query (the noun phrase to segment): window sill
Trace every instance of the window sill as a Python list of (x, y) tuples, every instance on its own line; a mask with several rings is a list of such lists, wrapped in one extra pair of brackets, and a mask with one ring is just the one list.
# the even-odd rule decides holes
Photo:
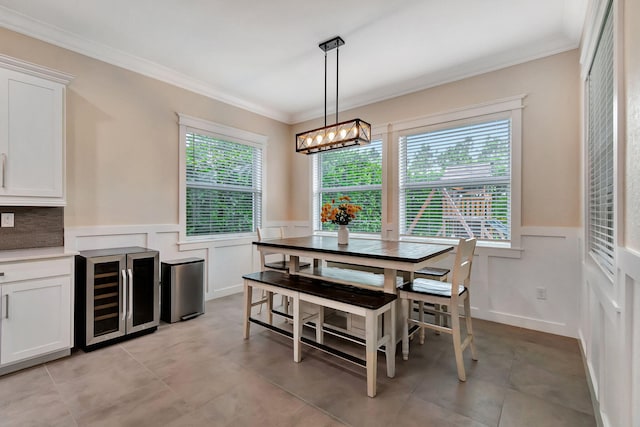
[(246, 244), (250, 244), (255, 241), (257, 241), (257, 235), (254, 233), (243, 233), (241, 234), (232, 234), (222, 235), (214, 237), (210, 236), (198, 237), (192, 237), (184, 238), (178, 241), (177, 244), (180, 250), (214, 247), (234, 246)]

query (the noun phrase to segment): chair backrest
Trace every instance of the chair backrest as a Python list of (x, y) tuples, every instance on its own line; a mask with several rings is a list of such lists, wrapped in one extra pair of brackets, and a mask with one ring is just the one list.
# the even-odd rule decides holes
[(284, 231), (283, 227), (258, 227), (257, 230), (258, 240), (261, 241), (267, 239), (284, 238)]
[[(257, 227), (257, 231), (258, 241), (269, 239), (277, 239), (284, 238), (284, 231), (283, 227)], [(270, 260), (278, 259), (284, 261), (286, 258), (284, 254), (272, 254), (266, 256), (270, 256)], [(260, 251), (261, 260), (261, 264), (263, 268), (267, 261), (264, 253)]]
[(476, 244), (476, 238), (471, 238), (465, 239), (463, 238), (459, 240), (455, 261), (453, 267), (452, 282), (452, 297), (458, 295), (458, 286), (462, 285), (466, 288), (468, 288), (470, 284), (470, 279), (472, 263)]

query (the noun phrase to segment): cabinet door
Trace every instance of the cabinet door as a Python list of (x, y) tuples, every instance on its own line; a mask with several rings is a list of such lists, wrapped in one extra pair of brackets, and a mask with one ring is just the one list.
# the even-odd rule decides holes
[(127, 320), (127, 333), (135, 332), (150, 328), (159, 324), (159, 256), (157, 252), (151, 253), (141, 253), (127, 254), (127, 270), (129, 275), (128, 290), (129, 305)]
[(70, 276), (53, 277), (6, 284), (2, 285), (0, 331), (0, 364), (6, 364), (70, 347), (71, 318), (70, 297), (71, 280)]
[(86, 299), (85, 303), (86, 315), (86, 345), (92, 345), (125, 335), (125, 320), (127, 303), (126, 284), (125, 255), (115, 255), (102, 257), (88, 258), (86, 273)]
[(64, 129), (64, 85), (54, 82), (10, 70), (0, 69), (0, 197), (0, 204), (49, 205), (64, 205), (64, 151), (63, 147)]

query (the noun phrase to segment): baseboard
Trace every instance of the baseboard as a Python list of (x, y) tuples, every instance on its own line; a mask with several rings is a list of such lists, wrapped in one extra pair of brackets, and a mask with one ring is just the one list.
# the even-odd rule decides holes
[(575, 331), (570, 330), (569, 326), (564, 323), (554, 322), (506, 313), (491, 310), (489, 311), (482, 311), (476, 308), (472, 308), (472, 316), (476, 318), (528, 329), (574, 338), (577, 338)]
[(0, 368), (0, 376), (33, 366), (41, 364), (64, 357), (68, 356), (72, 353), (70, 349), (65, 349), (57, 351), (41, 356), (36, 357), (26, 360), (19, 362)]
[(243, 292), (244, 288), (243, 284), (238, 284), (232, 286), (217, 290), (214, 289), (213, 293), (211, 297), (211, 298), (206, 299), (209, 300), (216, 299)]
[(578, 331), (578, 341), (584, 368), (588, 387), (591, 398), (593, 409), (594, 416), (598, 427), (603, 427), (611, 425), (607, 422), (606, 425), (603, 420), (599, 405), (599, 402), (593, 380), (593, 373), (591, 366), (588, 362), (586, 355), (584, 338), (581, 331)]

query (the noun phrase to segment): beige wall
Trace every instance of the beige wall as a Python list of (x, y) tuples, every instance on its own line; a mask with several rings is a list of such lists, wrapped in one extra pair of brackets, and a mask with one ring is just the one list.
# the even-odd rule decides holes
[[(517, 95), (526, 94), (523, 116), (522, 170), (522, 226), (544, 226), (575, 227), (580, 225), (579, 167), (580, 163), (579, 116), (580, 107), (579, 56), (577, 49), (552, 56), (373, 104), (349, 111), (339, 112), (343, 119), (359, 117), (377, 126), (400, 120), (424, 116)], [(295, 220), (307, 220), (305, 213), (309, 205), (308, 156), (298, 155), (294, 157), (293, 171), (296, 181), (293, 189), (296, 199)], [(294, 125), (292, 135), (316, 125), (320, 122), (316, 121)]]
[(624, 24), (625, 32), (624, 48), (626, 100), (626, 128), (625, 197), (625, 246), (636, 251), (640, 252), (640, 197), (640, 52), (638, 48), (640, 44), (640, 28), (638, 24), (640, 20), (640, 4), (635, 0), (626, 0), (625, 5), (625, 20)]
[(288, 167), (292, 146), (288, 125), (263, 117), (161, 82), (4, 29), (0, 29), (0, 53), (76, 75), (67, 90), (67, 206), (65, 210), (65, 226), (144, 224), (178, 224), (178, 129), (176, 112), (182, 113), (268, 136), (267, 165), (278, 165), (269, 168), (266, 186), (266, 221), (278, 221), (287, 220)]

